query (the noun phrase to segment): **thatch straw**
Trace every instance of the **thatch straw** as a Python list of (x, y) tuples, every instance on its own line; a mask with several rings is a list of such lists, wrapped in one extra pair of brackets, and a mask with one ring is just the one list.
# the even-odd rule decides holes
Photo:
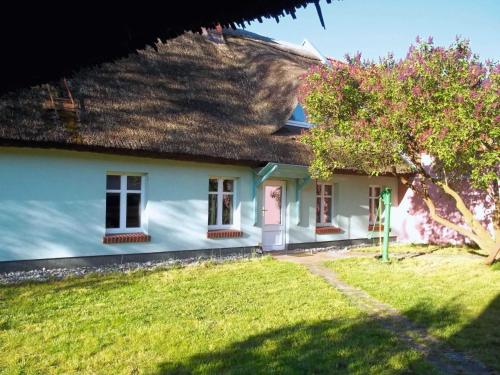
[(68, 83), (71, 93), (79, 105), (78, 124), (70, 127), (58, 116), (43, 107), (48, 98), (45, 85), (0, 98), (0, 145), (22, 145), (32, 147), (48, 147), (161, 157), (257, 164), (272, 162), (307, 165), (310, 157), (308, 149), (296, 141), (296, 134), (281, 129), (294, 109), (299, 76), (311, 65), (319, 62), (313, 56), (290, 49), (270, 41), (232, 34), (225, 36), (226, 44), (217, 44), (198, 34), (188, 33), (164, 43), (158, 42), (154, 48), (148, 48), (126, 58), (77, 73)]

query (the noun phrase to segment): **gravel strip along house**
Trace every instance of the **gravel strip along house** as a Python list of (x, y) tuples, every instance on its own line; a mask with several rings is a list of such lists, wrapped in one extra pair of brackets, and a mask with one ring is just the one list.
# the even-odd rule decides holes
[(339, 170), (330, 181), (313, 181), (307, 171), (312, 154), (298, 139), (310, 126), (297, 99), (298, 78), (312, 65), (328, 62), (307, 40), (301, 45), (293, 45), (238, 30), (205, 31), (201, 34), (188, 33), (138, 52), (120, 60), (77, 72), (66, 80), (11, 93), (0, 98), (0, 271), (49, 267), (74, 266), (241, 254), (247, 254), (255, 250), (280, 251), (297, 248), (355, 244), (369, 240), (373, 228), (383, 229), (376, 221), (379, 189), (387, 186), (393, 189), (392, 236), (396, 238), (414, 230), (407, 208), (400, 209), (406, 193), (393, 175), (370, 177), (352, 170)]

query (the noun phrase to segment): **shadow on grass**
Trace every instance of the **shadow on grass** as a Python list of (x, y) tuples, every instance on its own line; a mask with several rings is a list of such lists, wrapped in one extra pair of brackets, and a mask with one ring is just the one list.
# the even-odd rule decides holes
[(164, 362), (157, 365), (156, 375), (171, 374), (255, 374), (266, 373), (289, 374), (376, 373), (405, 374), (420, 373), (425, 375), (433, 372), (420, 354), (412, 353), (397, 341), (393, 336), (383, 329), (373, 319), (361, 319), (355, 323), (347, 320), (326, 320), (309, 324), (305, 323), (289, 326), (255, 335), (234, 343), (219, 351), (212, 351), (196, 354), (179, 362)]
[(434, 330), (446, 328), (448, 326), (459, 323), (461, 316), (460, 311), (462, 307), (458, 304), (451, 304), (445, 307), (434, 307), (431, 302), (427, 303), (420, 303), (402, 312), (403, 314), (419, 327), (424, 327), (429, 330)]
[[(494, 368), (500, 375), (500, 292), (477, 318), (466, 325), (458, 332), (449, 339), (451, 345), (463, 347), (468, 347), (476, 356), (479, 353), (484, 362)], [(496, 287), (500, 289), (498, 285)]]
[(467, 253), (475, 255), (485, 258), (489, 257), (487, 256), (489, 255), (479, 252), (477, 248), (469, 247), (471, 248), (467, 249)]
[[(290, 374), (332, 374), (367, 373), (411, 374), (431, 374), (440, 372), (429, 364), (428, 359), (441, 354), (442, 346), (434, 347), (429, 358), (423, 353), (415, 351), (411, 352), (405, 344), (394, 337), (387, 328), (392, 326), (394, 322), (385, 318), (375, 319), (364, 318), (354, 322), (347, 320), (326, 320), (308, 324), (302, 323), (254, 335), (230, 345), (219, 351), (208, 351), (196, 354), (178, 362), (163, 362), (158, 365), (155, 375), (172, 374), (250, 374), (267, 373)], [(441, 342), (446, 345), (475, 354), (481, 353), (481, 358), (488, 367), (500, 370), (495, 348), (500, 347), (500, 299), (498, 296), (479, 317), (447, 340)], [(441, 328), (459, 319), (459, 315), (454, 306), (447, 308), (433, 309), (428, 305), (420, 305), (405, 314), (420, 325), (429, 328)], [(447, 367), (440, 367), (440, 371), (447, 372)]]
[(483, 253), (479, 252), (480, 248), (473, 244), (462, 244), (458, 245), (450, 244), (432, 244), (428, 245), (426, 250), (422, 250), (422, 246), (417, 244), (412, 244), (407, 247), (410, 249), (413, 247), (418, 249), (420, 255), (429, 255), (435, 253), (440, 253), (444, 255), (461, 254), (459, 253), (478, 255), (482, 257), (488, 256)]
[(12, 299), (30, 292), (30, 288), (35, 287), (31, 293), (42, 294), (49, 294), (61, 292), (71, 291), (75, 289), (95, 289), (104, 292), (133, 285), (139, 275), (126, 275), (118, 273), (112, 274), (99, 274), (94, 273), (83, 276), (71, 276), (60, 280), (56, 279), (37, 281), (24, 281), (17, 284), (4, 284), (0, 285), (0, 298)]

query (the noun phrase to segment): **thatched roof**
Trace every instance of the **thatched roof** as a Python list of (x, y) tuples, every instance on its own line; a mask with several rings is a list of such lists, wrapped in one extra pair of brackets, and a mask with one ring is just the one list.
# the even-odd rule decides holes
[[(0, 145), (20, 145), (34, 147), (48, 147), (173, 158), (257, 164), (272, 162), (307, 165), (310, 157), (309, 151), (296, 141), (296, 132), (282, 128), (295, 107), (298, 78), (310, 65), (319, 63), (316, 57), (302, 49), (286, 46), (264, 38), (258, 38), (247, 33), (227, 32), (224, 44), (218, 44), (199, 34), (187, 33), (117, 61), (82, 71), (67, 81), (72, 95), (79, 105), (78, 120), (75, 124), (56, 115), (53, 110), (44, 109), (44, 103), (50, 98), (46, 86), (39, 86), (0, 98)], [(59, 84), (53, 84), (50, 89), (53, 94), (58, 90), (65, 95)]]

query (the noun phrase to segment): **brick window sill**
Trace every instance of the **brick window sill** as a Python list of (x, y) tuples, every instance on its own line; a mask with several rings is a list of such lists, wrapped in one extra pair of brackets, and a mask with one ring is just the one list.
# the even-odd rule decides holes
[(106, 234), (103, 238), (103, 243), (106, 244), (129, 243), (134, 243), (151, 242), (151, 236), (144, 233), (124, 233), (122, 234)]
[(375, 224), (377, 225), (369, 225), (368, 227), (368, 231), (383, 231), (384, 229), (384, 225), (380, 224)]
[(242, 231), (236, 230), (211, 230), (207, 231), (207, 238), (211, 239), (226, 238), (233, 238), (242, 237), (243, 233)]
[(316, 234), (322, 235), (323, 234), (337, 234), (342, 232), (343, 231), (341, 228), (333, 226), (327, 226), (323, 227), (316, 227), (316, 231), (315, 229)]

